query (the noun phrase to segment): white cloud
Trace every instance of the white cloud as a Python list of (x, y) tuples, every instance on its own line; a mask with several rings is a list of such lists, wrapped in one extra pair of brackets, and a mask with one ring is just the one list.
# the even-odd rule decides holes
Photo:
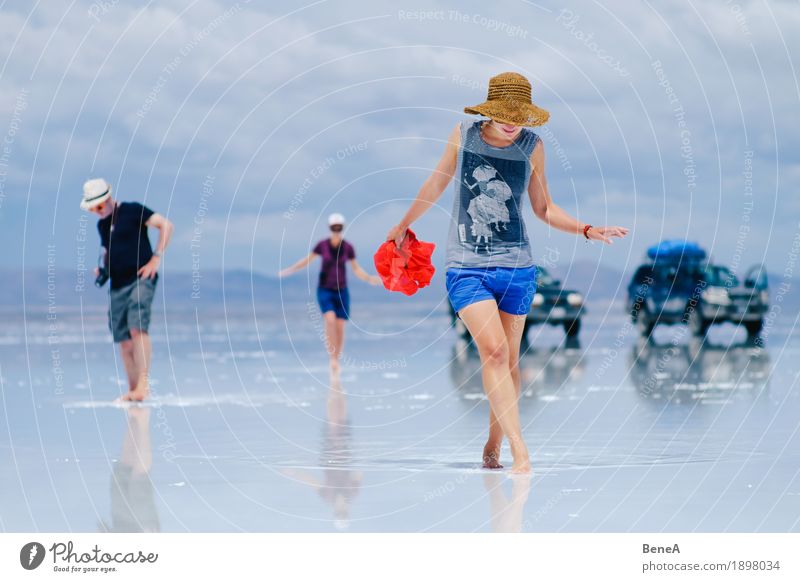
[[(364, 175), (401, 166), (432, 168), (442, 148), (437, 145), (467, 105), (483, 100), (488, 76), (509, 68), (527, 72), (534, 84), (534, 99), (553, 113), (549, 127), (569, 157), (571, 170), (560, 169), (555, 152), (548, 150), (552, 189), (557, 199), (572, 200), (571, 179), (583, 208), (594, 204), (605, 188), (617, 208), (631, 201), (635, 188), (643, 221), (687, 223), (693, 216), (714, 211), (717, 199), (735, 190), (744, 149), (753, 148), (760, 190), (787, 196), (794, 177), (800, 142), (790, 123), (798, 106), (798, 86), (790, 58), (799, 52), (800, 13), (791, 4), (747, 2), (732, 4), (665, 2), (648, 4), (627, 2), (550, 4), (543, 11), (528, 3), (424, 3), (427, 8), (446, 11), (446, 18), (421, 22), (398, 17), (399, 5), (389, 2), (336, 2), (303, 9), (292, 3), (240, 3), (240, 8), (212, 0), (191, 4), (174, 1), (142, 8), (119, 3), (92, 19), (88, 2), (78, 3), (65, 15), (53, 6), (38, 9), (26, 24), (28, 4), (6, 9), (0, 22), (0, 43), (8, 57), (0, 83), (5, 95), (16, 95), (23, 86), (31, 91), (6, 191), (28, 190), (73, 192), (90, 172), (121, 178), (128, 190), (159, 201), (176, 186), (170, 214), (181, 229), (189, 229), (196, 202), (196, 186), (208, 172), (217, 176), (221, 212), (233, 202), (235, 221), (227, 231), (210, 220), (207, 237), (220, 243), (227, 236), (226, 258), (233, 264), (249, 262), (253, 234), (263, 244), (274, 244), (280, 217), (310, 170), (344, 145), (369, 141), (370, 147), (318, 178), (300, 210), (309, 217), (325, 211), (326, 200), (340, 189), (341, 211), (357, 214), (364, 199), (415, 194), (423, 179), (421, 171), (390, 172), (384, 185)], [(650, 63), (658, 58), (685, 112), (703, 193), (689, 206), (679, 130), (672, 106)], [(75, 201), (64, 197), (55, 210), (46, 204), (32, 210), (29, 236), (49, 236), (54, 211), (71, 220)], [(313, 223), (297, 219), (290, 232), (294, 250), (304, 247)], [(485, 24), (487, 18), (521, 28), (514, 37)], [(17, 241), (22, 233), (19, 221), (7, 225), (7, 241)], [(382, 237), (377, 219), (363, 226), (370, 236)], [(563, 8), (580, 17), (570, 26), (559, 15)], [(607, 61), (616, 59), (630, 74), (622, 77)], [(379, 139), (416, 136), (424, 139), (379, 143)], [(12, 110), (7, 100), (0, 105), (0, 115), (7, 120)], [(667, 195), (671, 214), (650, 216), (660, 210)], [(16, 198), (3, 208), (19, 208)]]

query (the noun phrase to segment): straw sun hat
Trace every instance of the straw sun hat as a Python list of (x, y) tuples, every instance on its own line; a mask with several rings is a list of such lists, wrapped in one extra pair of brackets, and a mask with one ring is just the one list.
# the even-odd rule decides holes
[(513, 72), (505, 72), (490, 78), (487, 100), (481, 104), (464, 108), (465, 113), (482, 115), (503, 123), (524, 126), (538, 126), (547, 122), (550, 116), (549, 112), (533, 104), (531, 98), (531, 84), (524, 76)]

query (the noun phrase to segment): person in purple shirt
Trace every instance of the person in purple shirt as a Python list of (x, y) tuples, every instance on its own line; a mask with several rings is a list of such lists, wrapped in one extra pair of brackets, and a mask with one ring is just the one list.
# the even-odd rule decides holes
[(339, 372), (339, 360), (344, 343), (344, 324), (349, 319), (350, 307), (350, 299), (346, 279), (346, 262), (351, 261), (355, 276), (373, 285), (381, 284), (381, 279), (376, 275), (370, 275), (357, 263), (354, 247), (343, 238), (344, 218), (340, 213), (330, 214), (328, 221), (331, 233), (330, 237), (319, 241), (308, 255), (293, 265), (278, 272), (281, 278), (307, 267), (317, 256), (322, 257), (322, 261), (317, 292), (317, 299), (325, 321), (326, 339), (326, 347), (330, 357), (331, 373)]

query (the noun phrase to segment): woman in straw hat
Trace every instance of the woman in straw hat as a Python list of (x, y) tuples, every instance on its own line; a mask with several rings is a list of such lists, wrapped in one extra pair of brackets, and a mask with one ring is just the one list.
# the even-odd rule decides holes
[(483, 451), (483, 467), (501, 468), (500, 453), (503, 436), (508, 438), (513, 459), (512, 473), (529, 473), (531, 469), (528, 452), (521, 430), (518, 407), (520, 384), (518, 361), (522, 331), (536, 288), (537, 273), (521, 212), (522, 196), (527, 191), (535, 216), (554, 228), (609, 244), (613, 237), (624, 237), (629, 229), (617, 226), (595, 226), (578, 221), (553, 202), (546, 185), (544, 143), (531, 128), (546, 123), (550, 113), (531, 102), (531, 84), (524, 76), (509, 71), (490, 78), (487, 101), (463, 111), (489, 118), (462, 121), (452, 131), (441, 159), (401, 221), (389, 231), (386, 238), (400, 244), (407, 229), (435, 203), (455, 174), (455, 196), (446, 254), (446, 287), (453, 309), (466, 326), (477, 346), (481, 358), (483, 386), (490, 403), (489, 435)]

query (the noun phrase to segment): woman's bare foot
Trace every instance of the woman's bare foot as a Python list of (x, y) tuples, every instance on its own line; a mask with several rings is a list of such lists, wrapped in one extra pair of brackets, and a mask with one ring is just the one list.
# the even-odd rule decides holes
[(518, 441), (510, 438), (511, 451), (514, 462), (510, 472), (514, 474), (526, 474), (531, 473), (532, 469), (530, 463), (528, 449), (520, 437)]
[(509, 473), (516, 474), (523, 474), (528, 475), (532, 472), (532, 468), (529, 459), (525, 459), (517, 463), (516, 461), (513, 465)]
[(503, 468), (503, 465), (499, 463), (500, 453), (500, 445), (491, 442), (487, 442), (483, 451), (483, 468), (490, 469), (498, 469)]

